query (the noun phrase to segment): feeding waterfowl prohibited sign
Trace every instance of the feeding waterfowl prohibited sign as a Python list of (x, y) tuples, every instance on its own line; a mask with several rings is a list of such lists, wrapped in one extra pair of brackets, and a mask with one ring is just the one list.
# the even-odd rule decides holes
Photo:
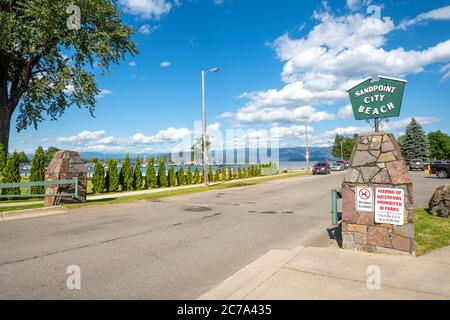
[(379, 80), (373, 83), (371, 76), (347, 91), (349, 95), (354, 115), (356, 120), (381, 119), (399, 116), (405, 87), (407, 81), (383, 76), (378, 76)]

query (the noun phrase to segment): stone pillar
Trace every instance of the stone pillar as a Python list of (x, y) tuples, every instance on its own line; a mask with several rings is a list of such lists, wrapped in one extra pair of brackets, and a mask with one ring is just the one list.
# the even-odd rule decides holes
[[(414, 236), (414, 219), (412, 185), (407, 166), (400, 151), (400, 147), (391, 133), (378, 133), (360, 134), (354, 147), (351, 158), (349, 168), (345, 176), (342, 186), (342, 248), (369, 252), (390, 253), (405, 253), (414, 254), (415, 249)], [(357, 212), (355, 191), (356, 187), (381, 188), (393, 188), (404, 189), (404, 221), (402, 226), (390, 224), (380, 224), (375, 222), (375, 212)]]
[[(76, 177), (78, 178), (78, 197), (59, 197), (47, 196), (44, 200), (45, 205), (54, 205), (74, 203), (86, 202), (87, 174), (85, 166), (78, 152), (72, 151), (58, 151), (54, 156), (50, 163), (46, 173), (46, 181), (57, 180), (67, 180)], [(46, 187), (46, 194), (65, 193), (74, 193), (74, 185), (61, 185), (59, 186), (50, 186)]]

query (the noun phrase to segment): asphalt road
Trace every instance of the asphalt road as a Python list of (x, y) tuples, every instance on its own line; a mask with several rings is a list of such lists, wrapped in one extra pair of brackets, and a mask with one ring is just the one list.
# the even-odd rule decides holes
[[(99, 206), (73, 210), (68, 214), (0, 223), (0, 299), (100, 299), (194, 299), (271, 249), (292, 248), (299, 245), (320, 245), (326, 237), (326, 228), (330, 223), (330, 189), (339, 187), (343, 175), (334, 174), (330, 176), (319, 176), (272, 181), (252, 186), (214, 191), (170, 198), (155, 202), (139, 202), (127, 204)], [(416, 205), (424, 206), (435, 187), (444, 183), (436, 179), (423, 177), (423, 173), (413, 173)], [(81, 290), (69, 290), (66, 285), (67, 267), (73, 265), (79, 266), (81, 273)]]

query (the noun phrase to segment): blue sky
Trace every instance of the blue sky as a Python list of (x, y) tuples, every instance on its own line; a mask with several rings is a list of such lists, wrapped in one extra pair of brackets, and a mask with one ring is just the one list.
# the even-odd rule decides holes
[[(192, 139), (195, 121), (201, 121), (201, 70), (219, 66), (222, 72), (207, 75), (206, 83), (208, 123), (211, 135), (231, 129), (241, 130), (243, 136), (251, 138), (264, 130), (279, 138), (281, 147), (304, 145), (305, 121), (309, 122), (311, 144), (315, 146), (326, 146), (333, 142), (335, 133), (348, 134), (368, 130), (364, 122), (354, 120), (349, 108), (349, 100), (345, 90), (368, 76), (382, 75), (402, 78), (408, 80), (400, 118), (393, 119), (383, 128), (400, 135), (411, 117), (416, 117), (427, 131), (438, 130), (450, 133), (450, 116), (448, 111), (450, 96), (450, 2), (409, 0), (380, 2), (367, 0), (317, 1), (185, 0), (119, 0), (123, 22), (135, 27), (139, 54), (112, 68), (112, 74), (98, 77), (98, 84), (103, 93), (98, 99), (94, 119), (86, 110), (70, 109), (57, 121), (44, 121), (36, 131), (32, 128), (11, 135), (11, 148), (31, 152), (39, 145), (84, 151), (97, 151), (109, 153), (165, 151), (179, 146), (180, 142)], [(377, 5), (381, 11), (380, 18), (367, 13), (367, 7)]]

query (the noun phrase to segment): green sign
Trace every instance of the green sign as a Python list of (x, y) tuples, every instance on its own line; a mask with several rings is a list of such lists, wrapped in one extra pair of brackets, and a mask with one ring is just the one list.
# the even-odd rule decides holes
[(379, 76), (379, 81), (373, 83), (371, 76), (359, 84), (348, 90), (354, 114), (356, 120), (375, 119), (380, 119), (392, 117), (398, 117), (400, 114), (401, 105), (406, 81), (382, 76)]

